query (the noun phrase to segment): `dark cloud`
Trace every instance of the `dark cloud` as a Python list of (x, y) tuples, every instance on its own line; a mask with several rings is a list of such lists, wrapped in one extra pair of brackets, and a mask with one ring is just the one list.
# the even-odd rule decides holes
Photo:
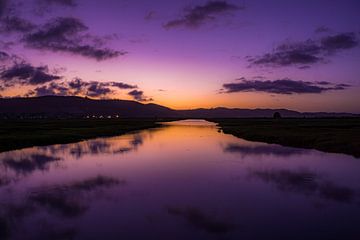
[(194, 28), (198, 27), (202, 25), (208, 21), (216, 19), (216, 16), (225, 13), (234, 11), (239, 9), (243, 9), (243, 7), (239, 7), (235, 5), (231, 4), (226, 1), (210, 1), (205, 4), (186, 9), (184, 15), (180, 18), (168, 22), (163, 26), (166, 28), (172, 28), (182, 26)]
[(99, 61), (114, 58), (127, 53), (123, 51), (119, 51), (104, 47), (105, 39), (93, 36), (87, 33), (88, 27), (82, 23), (79, 19), (70, 17), (68, 18), (56, 18), (34, 31), (24, 36), (23, 40), (28, 47), (42, 50), (46, 50), (56, 52), (65, 52), (86, 57), (95, 59)]
[(289, 79), (283, 79), (279, 80), (242, 80), (239, 82), (223, 84), (223, 92), (229, 93), (238, 92), (262, 92), (280, 94), (291, 94), (298, 93), (296, 94), (315, 93), (320, 93), (331, 90), (343, 90), (351, 86), (344, 84), (334, 84), (326, 82), (316, 83), (301, 81), (297, 81)]
[(97, 97), (104, 96), (111, 93), (113, 91), (108, 87), (103, 85), (102, 83), (98, 82), (91, 82), (87, 89), (87, 94), (85, 95), (92, 97)]
[(277, 47), (272, 53), (265, 54), (262, 56), (249, 59), (250, 64), (259, 65), (284, 66), (295, 65), (299, 65), (312, 64), (319, 62), (323, 60), (323, 58), (319, 56), (321, 49), (317, 44), (312, 41), (308, 41), (301, 43), (283, 44)]
[(148, 97), (144, 96), (144, 92), (139, 90), (135, 90), (131, 91), (127, 94), (131, 96), (136, 100), (142, 102), (151, 101), (154, 99), (150, 98), (146, 98)]
[[(111, 94), (116, 93), (116, 90), (136, 89), (137, 87), (136, 85), (132, 85), (120, 82), (109, 82), (89, 81), (85, 81), (79, 78), (76, 78), (70, 81), (52, 82), (38, 87), (34, 89), (29, 91), (25, 96), (46, 96), (50, 95), (63, 96), (70, 96), (79, 95), (97, 98), (101, 97), (105, 97)], [(144, 99), (140, 97), (140, 99)]]
[(277, 67), (294, 66), (300, 66), (301, 69), (307, 68), (311, 65), (320, 62), (327, 63), (329, 56), (343, 50), (355, 48), (359, 43), (359, 41), (354, 33), (343, 33), (335, 35), (324, 37), (319, 40), (312, 40), (310, 39), (303, 42), (289, 43), (282, 44), (275, 48), (271, 53), (267, 53), (261, 56), (247, 57), (248, 62), (252, 65), (249, 66), (259, 65)]
[(84, 93), (88, 96), (92, 97), (96, 97), (103, 96), (109, 94), (113, 92), (111, 88), (109, 87), (112, 87), (120, 89), (134, 89), (138, 87), (136, 85), (132, 85), (120, 82), (101, 82), (95, 81), (87, 82), (82, 80), (78, 78), (76, 78), (68, 83), (68, 85), (69, 89), (74, 91), (75, 94)]
[(116, 87), (120, 89), (134, 89), (138, 87), (135, 85), (130, 85), (125, 83), (119, 82), (111, 82), (110, 85), (114, 87)]
[(0, 52), (0, 61), (2, 61), (6, 60), (10, 57), (8, 53), (1, 51)]
[(35, 0), (34, 9), (35, 14), (42, 16), (46, 14), (48, 14), (52, 12), (52, 10), (59, 8), (66, 7), (70, 7), (72, 8), (77, 6), (77, 0)]
[(2, 17), (5, 13), (8, 6), (8, 0), (0, 0), (0, 17)]
[(45, 96), (54, 95), (61, 96), (65, 96), (69, 95), (69, 89), (62, 84), (58, 84), (58, 83), (53, 82), (48, 85), (43, 86), (35, 88), (35, 89), (30, 91), (28, 94), (28, 96)]
[(37, 85), (47, 83), (52, 81), (61, 79), (60, 76), (50, 74), (47, 66), (35, 67), (27, 63), (15, 63), (14, 65), (6, 69), (0, 73), (1, 79), (5, 84), (5, 85), (10, 86), (15, 84), (32, 85)]
[(15, 32), (24, 33), (29, 32), (35, 28), (37, 26), (36, 25), (29, 21), (25, 19), (15, 16), (9, 16), (4, 18), (3, 18), (0, 23), (0, 32), (7, 33), (11, 33)]
[(356, 36), (355, 33), (344, 33), (342, 34), (341, 34), (325, 37), (321, 40), (321, 44), (323, 49), (327, 51), (332, 52), (340, 50), (349, 49), (353, 48), (359, 45), (359, 41)]
[(46, 4), (53, 4), (66, 6), (73, 7), (77, 6), (76, 0), (38, 0), (38, 2)]

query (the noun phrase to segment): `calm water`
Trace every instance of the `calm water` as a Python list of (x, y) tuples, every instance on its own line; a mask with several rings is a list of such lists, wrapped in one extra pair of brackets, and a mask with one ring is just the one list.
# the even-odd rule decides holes
[(102, 138), (71, 144), (29, 148), (0, 154), (0, 239), (190, 239), (360, 239), (360, 160), (349, 156), (247, 141), (221, 133), (213, 123), (189, 120), (171, 123), (163, 127), (111, 138)]

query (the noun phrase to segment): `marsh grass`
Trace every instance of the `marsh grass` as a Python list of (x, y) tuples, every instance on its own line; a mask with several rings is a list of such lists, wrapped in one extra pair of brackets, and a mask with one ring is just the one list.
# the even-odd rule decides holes
[(150, 128), (156, 127), (160, 126), (155, 119), (72, 119), (67, 120), (34, 120), (0, 121), (0, 152), (35, 146), (43, 146), (55, 144), (60, 144), (71, 143), (93, 138), (100, 137), (121, 135), (128, 132)]
[(336, 119), (208, 119), (219, 124), (224, 133), (228, 133), (241, 138), (252, 141), (259, 141), (263, 142), (281, 144), (281, 145), (319, 150), (327, 152), (348, 154), (360, 158), (360, 119), (356, 118), (340, 118)]

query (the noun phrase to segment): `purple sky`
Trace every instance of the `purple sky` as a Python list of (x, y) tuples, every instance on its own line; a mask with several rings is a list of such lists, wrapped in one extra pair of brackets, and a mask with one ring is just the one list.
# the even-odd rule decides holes
[(343, 111), (360, 113), (360, 2), (355, 0), (280, 1), (240, 0), (227, 1), (109, 0), (0, 0), (0, 95), (4, 97), (54, 95), (74, 95), (103, 98), (133, 99), (144, 102), (152, 102), (179, 109), (218, 106), (248, 108), (288, 108), (303, 111)]

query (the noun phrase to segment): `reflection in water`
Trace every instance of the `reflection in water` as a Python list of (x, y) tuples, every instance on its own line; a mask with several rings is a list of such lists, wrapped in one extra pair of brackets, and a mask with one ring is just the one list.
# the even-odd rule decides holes
[(279, 146), (281, 145), (269, 144), (264, 144), (258, 143), (258, 145), (251, 145), (232, 143), (228, 143), (224, 148), (224, 152), (241, 154), (242, 156), (251, 155), (273, 155), (285, 157), (293, 155), (299, 155), (304, 153), (308, 150), (303, 149), (287, 147)]
[(295, 171), (287, 170), (257, 170), (251, 172), (251, 175), (256, 177), (266, 182), (275, 184), (279, 190), (289, 192), (295, 192), (308, 195), (315, 195), (331, 200), (342, 202), (348, 202), (352, 201), (355, 196), (355, 191), (350, 188), (344, 186), (340, 186), (328, 180), (323, 180), (315, 173), (311, 172), (307, 170), (299, 170)]
[[(31, 192), (28, 200), (31, 202), (47, 208), (61, 214), (62, 216), (69, 217), (76, 217), (83, 214), (88, 208), (86, 201), (84, 201), (82, 194), (87, 191), (95, 190), (101, 187), (109, 187), (114, 185), (118, 185), (120, 181), (116, 179), (111, 178), (102, 176), (97, 176), (97, 177), (65, 185), (53, 186), (35, 191)], [(120, 183), (124, 184), (126, 183), (124, 180)]]
[(360, 185), (360, 162), (350, 156), (325, 153), (243, 140), (219, 132), (215, 124), (197, 120), (172, 122), (160, 128), (142, 131), (117, 137), (95, 139), (76, 143), (47, 146), (0, 153), (0, 239), (190, 239), (331, 239), (338, 235), (343, 239), (360, 239), (360, 229), (356, 226), (360, 219), (359, 193)]
[(181, 217), (185, 219), (187, 223), (196, 228), (210, 233), (219, 234), (223, 234), (233, 230), (235, 227), (234, 225), (225, 221), (219, 220), (212, 217), (203, 213), (200, 209), (191, 207), (184, 208), (174, 207), (168, 207), (167, 210), (170, 215)]
[(49, 163), (54, 162), (61, 160), (60, 158), (45, 155), (41, 154), (31, 154), (31, 155), (17, 159), (15, 158), (10, 158), (12, 157), (2, 159), (3, 166), (6, 168), (10, 169), (19, 174), (29, 174), (36, 170), (48, 170)]
[(6, 176), (0, 176), (0, 187), (5, 186), (11, 183), (11, 179)]
[[(20, 200), (18, 204), (14, 204), (13, 202), (2, 202), (1, 205), (2, 209), (0, 212), (0, 235), (4, 238), (8, 237), (11, 233), (17, 235), (11, 231), (14, 229), (19, 230), (21, 224), (25, 218), (30, 218), (37, 215), (41, 211), (46, 210), (55, 216), (69, 218), (76, 218), (84, 215), (89, 208), (91, 198), (97, 197), (98, 194), (89, 197), (88, 193), (118, 185), (125, 185), (126, 181), (100, 175), (96, 177), (61, 185), (55, 185), (37, 188), (32, 190), (24, 195), (24, 199)], [(59, 229), (52, 225), (52, 228), (48, 228), (43, 234), (42, 238), (46, 240), (45, 236), (57, 239), (65, 239), (62, 237), (69, 237), (74, 235), (76, 229)], [(34, 232), (34, 234), (38, 234), (38, 232)]]

